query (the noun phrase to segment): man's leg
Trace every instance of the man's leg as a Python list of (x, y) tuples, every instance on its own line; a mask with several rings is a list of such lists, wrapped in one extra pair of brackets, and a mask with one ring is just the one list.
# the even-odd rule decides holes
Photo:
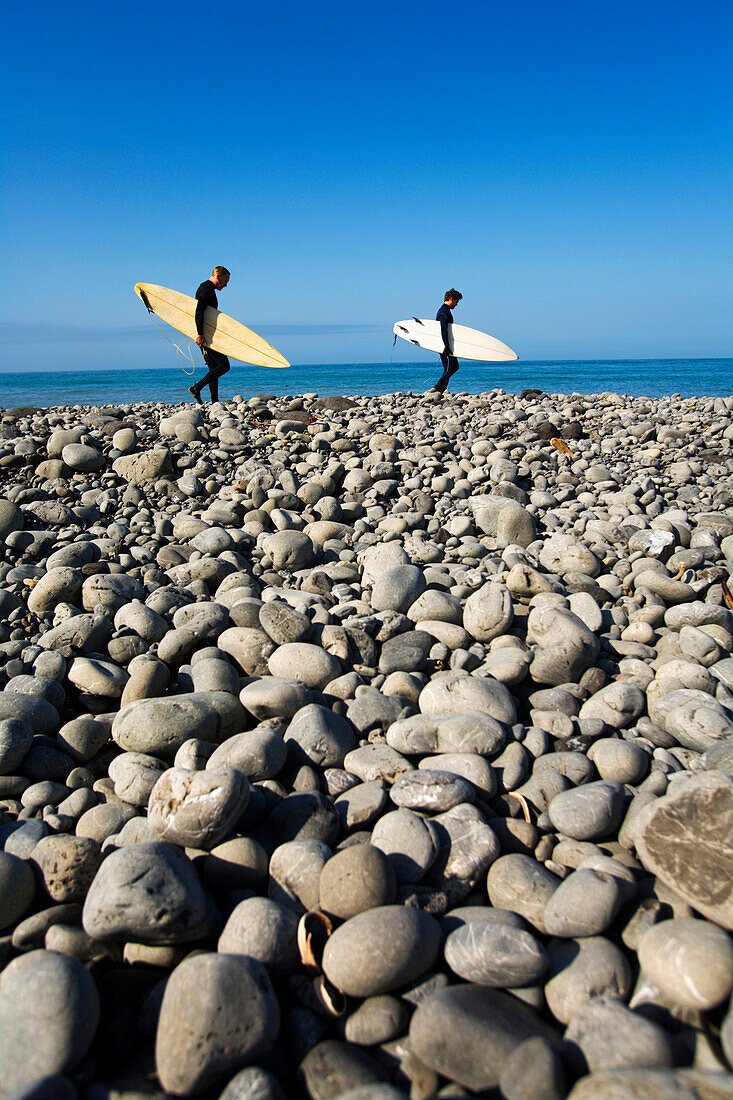
[(444, 353), (440, 353), (440, 358), (444, 369), (442, 375), (436, 384), (431, 389), (440, 393), (444, 393), (450, 376), (449, 365), (452, 358), (448, 356)]
[(457, 372), (459, 368), (459, 364), (457, 359), (453, 356), (449, 356), (448, 359), (447, 371), (446, 388), (447, 386), (447, 382), (453, 374)]
[(230, 366), (228, 358), (216, 352), (218, 363), (212, 367), (209, 385), (212, 403), (218, 401), (218, 384), (219, 378), (230, 370)]
[(212, 402), (218, 401), (218, 381), (219, 377), (230, 370), (229, 359), (225, 356), (208, 348), (203, 351), (204, 360), (209, 368), (207, 373), (199, 382), (189, 388), (197, 402), (202, 403), (200, 396), (202, 389), (208, 385), (210, 390)]

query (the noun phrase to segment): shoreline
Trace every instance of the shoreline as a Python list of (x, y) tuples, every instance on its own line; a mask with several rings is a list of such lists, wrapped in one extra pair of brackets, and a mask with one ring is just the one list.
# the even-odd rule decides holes
[[(519, 395), (525, 389), (537, 389), (546, 394), (587, 396), (608, 391), (662, 399), (676, 393), (689, 397), (730, 396), (733, 359), (695, 360), (565, 360), (488, 364), (462, 362), (450, 390), (475, 396), (498, 390)], [(0, 405), (8, 408), (38, 404), (40, 393), (53, 406), (123, 404), (158, 400), (175, 405), (188, 399), (188, 386), (200, 373), (185, 374), (174, 362), (170, 366), (108, 369), (91, 369), (0, 374)], [(221, 382), (221, 397), (231, 400), (236, 394), (248, 399), (255, 393), (274, 393), (282, 397), (312, 392), (348, 395), (388, 396), (401, 393), (425, 394), (438, 378), (439, 365), (429, 359), (412, 363), (392, 362), (369, 364), (315, 364), (274, 371), (235, 363)]]
[(531, 1095), (534, 1072), (574, 1100), (612, 1090), (731, 1089), (733, 958), (729, 860), (733, 798), (733, 398), (489, 392), (235, 398), (201, 408), (187, 401), (0, 410), (0, 1079), (20, 1091), (49, 1076), (65, 1100), (106, 1095), (267, 1096), (337, 1097), (360, 1084), (372, 1100), (500, 1089), (503, 1097)]

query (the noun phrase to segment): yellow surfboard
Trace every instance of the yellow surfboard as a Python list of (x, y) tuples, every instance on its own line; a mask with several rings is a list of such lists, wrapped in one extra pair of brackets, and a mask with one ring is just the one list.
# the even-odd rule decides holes
[[(248, 364), (271, 368), (287, 368), (291, 364), (263, 338), (231, 317), (211, 307), (207, 307), (204, 316), (204, 337), (208, 346), (213, 350)], [(139, 283), (133, 288), (148, 309), (189, 339), (195, 340), (197, 333), (195, 323), (196, 298), (155, 284)]]

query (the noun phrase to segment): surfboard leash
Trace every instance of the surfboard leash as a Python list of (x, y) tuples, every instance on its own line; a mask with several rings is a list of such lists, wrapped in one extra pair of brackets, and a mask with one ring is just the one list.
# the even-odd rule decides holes
[[(196, 363), (191, 352), (187, 353), (180, 346), (170, 339), (157, 322), (155, 316), (154, 312), (146, 300), (143, 291), (140, 296), (147, 310), (149, 316), (154, 325), (165, 339), (176, 349), (178, 364), (186, 376), (191, 376), (195, 374), (196, 367)], [(179, 358), (182, 357), (191, 363), (193, 369), (189, 371), (184, 367)], [(187, 347), (196, 346), (193, 341), (189, 340)]]

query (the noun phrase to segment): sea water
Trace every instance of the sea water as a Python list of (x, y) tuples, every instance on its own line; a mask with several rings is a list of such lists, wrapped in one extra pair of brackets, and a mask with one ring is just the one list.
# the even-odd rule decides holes
[[(593, 394), (607, 391), (635, 396), (730, 396), (733, 392), (733, 359), (707, 359), (520, 361), (505, 363), (479, 363), (462, 361), (459, 372), (450, 380), (450, 392), (484, 393), (497, 388), (513, 393), (532, 388), (551, 394)], [(0, 407), (7, 409), (21, 406), (98, 405), (161, 402), (172, 404), (192, 401), (187, 388), (204, 374), (203, 366), (189, 376), (178, 366), (150, 369), (110, 370), (100, 366), (77, 370), (16, 374), (0, 371)], [(404, 363), (293, 365), (288, 369), (274, 370), (233, 363), (230, 372), (220, 379), (219, 395), (222, 401), (237, 395), (249, 398), (256, 394), (291, 395), (310, 393), (325, 395), (375, 395), (396, 392), (419, 393), (430, 389), (443, 371), (436, 355), (435, 361)]]

